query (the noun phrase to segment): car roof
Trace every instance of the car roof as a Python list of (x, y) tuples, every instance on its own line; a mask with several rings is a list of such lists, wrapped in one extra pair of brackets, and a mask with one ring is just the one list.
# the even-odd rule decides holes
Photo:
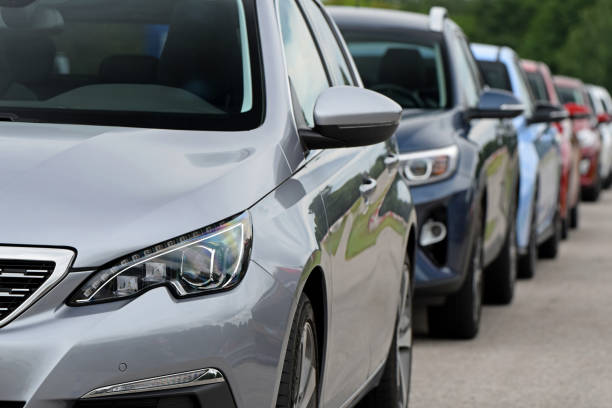
[(326, 8), (338, 25), (344, 28), (377, 29), (383, 28), (405, 30), (417, 30), (430, 31), (430, 23), (429, 16), (424, 14), (394, 10), (359, 7), (333, 6)]
[(560, 76), (558, 75), (553, 77), (553, 80), (556, 86), (557, 85), (575, 88), (581, 88), (585, 85), (583, 83), (580, 79), (566, 76)]
[(511, 48), (506, 46), (502, 46), (486, 44), (476, 43), (472, 43), (471, 46), (474, 56), (477, 60), (493, 62), (501, 62), (506, 63), (512, 60), (513, 57), (516, 56), (516, 52)]
[(520, 59), (522, 60), (520, 62), (523, 69), (528, 72), (535, 72), (539, 71), (541, 67), (541, 63), (536, 61), (524, 59)]

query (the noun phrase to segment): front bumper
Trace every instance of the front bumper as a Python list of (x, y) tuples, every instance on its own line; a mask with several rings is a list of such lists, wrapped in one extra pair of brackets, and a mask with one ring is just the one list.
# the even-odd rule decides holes
[[(89, 276), (90, 272), (72, 272), (57, 286), (18, 318), (0, 330), (0, 368), (5, 374), (0, 382), (0, 401), (23, 401), (26, 408), (46, 408), (73, 407), (83, 395), (99, 387), (204, 368), (215, 368), (222, 372), (232, 400), (221, 404), (209, 400), (201, 406), (250, 406), (267, 407), (272, 405), (281, 364), (280, 355), (290, 307), (291, 296), (275, 279), (252, 261), (243, 280), (234, 290), (196, 298), (177, 300), (164, 288), (154, 289), (131, 301), (79, 307), (67, 307), (64, 300)], [(218, 395), (209, 390), (201, 395)]]
[(456, 173), (452, 178), (435, 184), (411, 187), (411, 191), (417, 214), (418, 224), (420, 228), (430, 219), (442, 222), (446, 225), (447, 231), (446, 239), (441, 243), (428, 247), (417, 246), (415, 274), (415, 295), (422, 297), (447, 295), (458, 291), (464, 281), (466, 266), (469, 260), (470, 245), (472, 233), (471, 229), (474, 206), (474, 189), (472, 180), (460, 173)]

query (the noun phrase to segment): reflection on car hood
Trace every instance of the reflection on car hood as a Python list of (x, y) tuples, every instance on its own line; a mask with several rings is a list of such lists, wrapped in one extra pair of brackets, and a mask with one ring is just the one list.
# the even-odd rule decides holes
[(247, 209), (289, 175), (289, 168), (278, 146), (263, 141), (251, 132), (193, 132), (42, 124), (3, 123), (0, 144), (0, 243), (13, 245), (68, 246), (78, 250), (75, 267), (98, 266), (120, 256), (219, 221)]
[(453, 144), (457, 133), (455, 129), (454, 122), (457, 118), (457, 111), (450, 110), (405, 110), (403, 114), (397, 133), (397, 137), (400, 153), (405, 153), (424, 150), (435, 149), (446, 147)]

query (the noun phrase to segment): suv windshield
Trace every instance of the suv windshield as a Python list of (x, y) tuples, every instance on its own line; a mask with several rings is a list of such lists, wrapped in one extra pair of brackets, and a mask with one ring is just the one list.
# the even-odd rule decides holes
[(262, 118), (262, 103), (257, 35), (255, 31), (253, 0), (39, 0), (26, 1), (29, 5), (21, 7), (0, 7), (0, 117), (4, 120), (206, 130), (243, 130), (258, 126)]
[(445, 69), (445, 60), (440, 42), (433, 39), (411, 39), (407, 41), (397, 40), (403, 37), (395, 35), (390, 38), (377, 38), (370, 34), (343, 32), (351, 53), (359, 70), (366, 87), (384, 94), (393, 99), (406, 109), (414, 108), (423, 109), (443, 109), (448, 107), (449, 102)]
[(581, 105), (586, 105), (582, 92), (578, 89), (570, 87), (561, 86), (557, 85), (557, 92), (563, 104), (571, 103), (575, 103)]
[(494, 88), (505, 90), (512, 92), (513, 91), (512, 86), (508, 72), (506, 67), (504, 63), (498, 61), (494, 62), (488, 61), (477, 61), (480, 68), (486, 83), (491, 87)]
[(549, 101), (550, 99), (547, 89), (545, 81), (540, 72), (527, 72), (526, 75), (533, 94), (537, 100), (544, 101)]

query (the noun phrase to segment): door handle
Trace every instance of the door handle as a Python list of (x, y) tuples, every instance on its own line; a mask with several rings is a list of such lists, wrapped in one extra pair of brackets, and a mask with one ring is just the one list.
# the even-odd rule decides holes
[(393, 154), (391, 154), (384, 158), (384, 163), (387, 168), (393, 167), (398, 164), (400, 160), (399, 155)]
[(376, 180), (370, 177), (366, 177), (363, 181), (364, 182), (360, 185), (359, 190), (361, 195), (367, 198), (373, 194), (377, 186), (377, 184)]

